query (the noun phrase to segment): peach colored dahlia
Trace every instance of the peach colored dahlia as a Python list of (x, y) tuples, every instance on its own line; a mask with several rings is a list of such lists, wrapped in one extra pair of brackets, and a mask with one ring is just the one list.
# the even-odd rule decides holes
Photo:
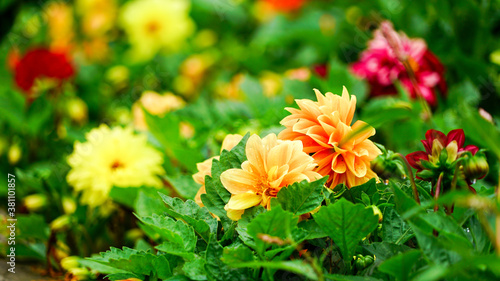
[[(300, 140), (304, 146), (304, 152), (312, 155), (318, 165), (315, 171), (324, 176), (330, 176), (326, 185), (332, 188), (339, 184), (345, 184), (348, 188), (362, 184), (378, 176), (370, 169), (370, 162), (382, 153), (368, 138), (375, 134), (375, 129), (368, 126), (365, 122), (357, 120), (351, 127), (356, 105), (356, 96), (350, 96), (345, 86), (341, 97), (328, 92), (324, 97), (319, 91), (314, 89), (317, 98), (316, 102), (306, 99), (296, 100), (300, 109), (286, 108), (291, 114), (283, 119), (280, 123), (286, 127), (279, 135), (280, 140)], [(359, 131), (352, 134), (353, 131)]]
[(280, 189), (291, 184), (305, 180), (312, 181), (321, 178), (319, 174), (313, 171), (316, 166), (313, 158), (304, 152), (302, 142), (298, 141), (286, 141), (278, 140), (275, 134), (270, 134), (262, 139), (257, 135), (252, 135), (248, 140), (246, 147), (246, 155), (248, 160), (242, 163), (241, 169), (228, 169), (221, 174), (221, 181), (223, 185), (232, 195), (225, 207), (228, 217), (233, 220), (239, 220), (245, 209), (255, 206), (261, 205), (270, 210), (270, 199), (276, 196)]

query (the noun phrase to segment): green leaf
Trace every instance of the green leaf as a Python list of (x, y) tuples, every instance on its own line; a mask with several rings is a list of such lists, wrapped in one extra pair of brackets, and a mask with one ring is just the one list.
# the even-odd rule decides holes
[(221, 245), (216, 241), (216, 236), (211, 234), (209, 241), (206, 252), (206, 260), (205, 269), (207, 274), (208, 280), (221, 280), (225, 281), (240, 280), (247, 280), (249, 275), (247, 270), (239, 270), (231, 268), (221, 260), (223, 253), (223, 249)]
[(324, 277), (329, 280), (340, 281), (381, 281), (381, 279), (376, 278), (368, 276), (353, 276), (349, 275), (331, 274), (328, 274), (324, 275)]
[(180, 122), (179, 117), (173, 112), (160, 117), (150, 114), (147, 110), (143, 109), (145, 118), (149, 131), (160, 144), (167, 153), (167, 155), (174, 158), (186, 168), (191, 171), (196, 170), (196, 163), (203, 161), (203, 156), (199, 151), (188, 147), (183, 139), (181, 139), (179, 130)]
[(346, 262), (351, 261), (355, 249), (359, 242), (376, 228), (378, 224), (378, 216), (375, 216), (371, 208), (367, 209), (362, 204), (354, 204), (341, 197), (340, 200), (331, 205), (322, 207), (317, 213), (312, 216), (325, 233), (327, 233), (339, 247), (343, 257)]
[(161, 250), (175, 255), (186, 252), (191, 252), (194, 250), (197, 240), (192, 227), (180, 220), (176, 221), (167, 216), (154, 214), (153, 216), (147, 217), (139, 217), (139, 220), (143, 223), (141, 226), (147, 233), (154, 234), (156, 237), (151, 238), (165, 241), (165, 243), (160, 245)]
[(342, 197), (352, 202), (353, 203), (359, 203), (363, 202), (362, 196), (365, 194), (369, 197), (371, 197), (376, 193), (378, 192), (375, 179), (372, 179), (367, 182), (361, 185), (355, 186), (348, 189), (345, 189), (343, 193), (342, 192)]
[(388, 274), (395, 277), (399, 281), (403, 281), (410, 280), (409, 277), (416, 265), (417, 261), (422, 255), (421, 250), (412, 250), (395, 256), (387, 260), (378, 267), (380, 271)]
[(216, 233), (218, 224), (216, 219), (211, 215), (207, 208), (202, 208), (198, 206), (195, 202), (191, 200), (187, 200), (184, 202), (178, 198), (173, 198), (160, 193), (159, 193), (162, 198), (164, 203), (169, 207), (164, 211), (169, 215), (175, 218), (175, 219), (182, 220), (189, 225), (193, 227), (194, 231), (203, 239), (207, 242), (211, 233)]
[(398, 245), (390, 243), (388, 243), (384, 241), (385, 242), (375, 242), (364, 246), (365, 249), (376, 257), (377, 261), (384, 261), (394, 256), (408, 251), (413, 249), (405, 245)]
[(134, 205), (135, 212), (140, 216), (152, 216), (153, 214), (157, 214), (162, 215), (167, 209), (163, 203), (158, 196), (159, 191), (151, 189), (141, 189), (138, 194), (137, 198)]
[(302, 260), (294, 260), (292, 261), (258, 261), (241, 263), (237, 263), (231, 264), (232, 267), (236, 267), (241, 268), (239, 267), (260, 268), (264, 268), (280, 270), (291, 272), (302, 275), (312, 280), (318, 280), (318, 277), (311, 266)]
[(194, 181), (191, 175), (180, 175), (176, 177), (167, 176), (166, 178), (178, 194), (187, 199), (194, 199), (195, 196), (200, 187), (200, 185), (195, 182)]
[(322, 178), (313, 182), (309, 182), (305, 180), (299, 183), (299, 182), (294, 183), (291, 185), (280, 190), (277, 195), (277, 199), (280, 204), (284, 210), (292, 212), (293, 214), (300, 215), (307, 213), (317, 208), (325, 198), (323, 192), (323, 188), (326, 181), (327, 177)]
[(261, 214), (254, 218), (247, 227), (248, 233), (254, 239), (256, 246), (256, 251), (261, 254), (271, 245), (260, 239), (260, 235), (264, 234), (282, 239), (283, 240), (292, 239), (292, 231), (297, 228), (298, 218), (291, 213), (283, 210), (280, 205), (268, 211)]
[(248, 226), (253, 220), (253, 219), (266, 210), (263, 207), (259, 205), (248, 209), (246, 210), (245, 211), (241, 218), (238, 222), (236, 229), (237, 233), (239, 234), (239, 238), (248, 246), (254, 249), (256, 248), (256, 246), (255, 242), (252, 237), (248, 232)]
[(391, 243), (402, 244), (406, 242), (409, 239), (414, 236), (413, 232), (408, 224), (403, 220), (401, 218), (394, 208), (388, 206), (385, 210), (383, 215), (382, 228), (382, 235), (383, 241)]
[[(48, 240), (50, 231), (49, 227), (45, 220), (43, 216), (36, 214), (31, 214), (29, 215), (17, 215), (16, 229), (17, 233), (17, 239), (39, 239), (43, 241)], [(8, 225), (11, 224), (7, 222)]]
[(205, 261), (203, 258), (197, 257), (191, 261), (186, 262), (183, 266), (182, 269), (188, 277), (192, 280), (206, 280), (207, 278), (205, 268)]
[(298, 227), (307, 231), (308, 233), (307, 239), (309, 240), (314, 239), (327, 237), (328, 236), (323, 230), (317, 223), (315, 220), (310, 219), (308, 220), (304, 220), (300, 222), (299, 221)]
[(140, 278), (141, 279), (145, 278), (143, 276), (150, 276), (152, 273), (161, 279), (165, 279), (171, 276), (172, 274), (168, 261), (164, 255), (157, 255), (147, 252), (139, 251), (125, 247), (121, 250), (113, 247), (110, 250), (100, 254), (100, 257), (89, 258), (89, 260), (93, 261), (134, 274), (142, 276)]
[(234, 263), (247, 262), (254, 261), (254, 256), (253, 252), (249, 248), (244, 245), (235, 243), (235, 244), (228, 246), (223, 249), (223, 254), (222, 259), (225, 263), (229, 264)]

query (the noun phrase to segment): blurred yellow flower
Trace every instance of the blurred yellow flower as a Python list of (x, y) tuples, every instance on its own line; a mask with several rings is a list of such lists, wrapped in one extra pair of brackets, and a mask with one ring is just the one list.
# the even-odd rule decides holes
[(279, 74), (269, 71), (263, 71), (260, 76), (259, 78), (259, 82), (260, 82), (263, 88), (263, 92), (265, 96), (270, 97), (276, 96), (278, 92), (282, 89), (282, 78)]
[(144, 91), (140, 99), (134, 104), (132, 108), (134, 117), (134, 127), (138, 130), (144, 131), (148, 129), (144, 114), (142, 107), (147, 110), (150, 114), (154, 115), (161, 116), (171, 111), (179, 109), (185, 106), (185, 103), (183, 99), (173, 94), (168, 92), (162, 95), (156, 92), (152, 91)]
[(369, 126), (365, 122), (358, 120), (351, 126), (356, 106), (356, 96), (350, 96), (345, 87), (341, 96), (328, 92), (325, 97), (315, 88), (317, 102), (305, 99), (296, 101), (300, 109), (290, 108), (285, 108), (292, 114), (282, 119), (281, 124), (286, 127), (279, 135), (280, 139), (293, 140), (299, 140), (303, 143), (305, 153), (312, 154), (318, 165), (317, 172), (323, 176), (330, 176), (326, 184), (332, 188), (339, 184), (344, 184), (349, 188), (366, 182), (372, 178), (378, 177), (370, 168), (370, 162), (382, 153), (368, 137), (375, 135), (375, 129)]
[(85, 35), (92, 38), (104, 36), (108, 32), (113, 28), (115, 22), (117, 9), (116, 2), (115, 0), (76, 0), (75, 6), (78, 13), (82, 17), (81, 20), (82, 30)]
[(119, 127), (111, 128), (104, 124), (99, 127), (90, 131), (86, 136), (87, 141), (83, 143), (75, 142), (73, 153), (67, 158), (71, 169), (67, 176), (68, 183), (74, 187), (76, 191), (82, 191), (82, 203), (92, 206), (100, 205), (105, 202), (112, 187), (138, 187), (142, 186), (161, 187), (163, 181), (157, 176), (165, 173), (162, 167), (163, 159), (162, 154), (147, 144), (147, 139), (145, 135), (135, 135), (131, 128), (123, 128)]
[[(212, 161), (215, 159), (218, 160), (220, 156), (214, 156), (202, 162), (197, 164), (198, 172), (193, 175), (193, 178), (195, 182), (202, 185), (197, 193), (195, 197), (195, 201), (198, 205), (202, 207), (204, 206), (201, 200), (201, 195), (206, 193), (205, 186), (205, 179), (206, 175), (211, 176)], [(243, 136), (236, 134), (229, 134), (224, 139), (221, 147), (221, 151), (226, 150), (230, 151), (233, 148), (240, 142)]]
[(223, 172), (220, 178), (223, 185), (232, 195), (225, 207), (228, 217), (233, 220), (239, 220), (246, 209), (254, 206), (261, 205), (270, 210), (270, 199), (276, 197), (281, 188), (285, 187), (293, 183), (305, 180), (312, 181), (321, 178), (321, 175), (313, 171), (316, 166), (313, 158), (303, 151), (303, 146), (301, 141), (286, 141), (278, 140), (275, 134), (270, 134), (262, 139), (257, 135), (252, 135), (248, 140), (246, 147), (246, 155), (248, 160), (242, 163), (241, 169), (230, 169)]
[(73, 30), (74, 30), (73, 23), (73, 11), (72, 7), (67, 4), (63, 2), (51, 2), (46, 5), (45, 11), (45, 19), (48, 24), (48, 33), (51, 41), (50, 46), (54, 49), (64, 49), (69, 48), (73, 39), (74, 35)]
[(121, 25), (128, 35), (129, 41), (132, 46), (132, 59), (136, 61), (144, 61), (153, 58), (156, 53), (161, 50), (176, 50), (180, 48), (188, 36), (192, 34), (194, 30), (194, 23), (188, 14), (190, 7), (190, 1), (186, 0), (134, 0), (127, 3), (122, 7), (119, 20)]

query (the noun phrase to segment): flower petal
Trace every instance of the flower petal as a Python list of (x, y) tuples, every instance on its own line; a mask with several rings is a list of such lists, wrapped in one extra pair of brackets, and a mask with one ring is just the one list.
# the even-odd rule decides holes
[(226, 204), (225, 209), (228, 210), (230, 209), (235, 210), (244, 210), (257, 205), (262, 201), (262, 196), (254, 193), (247, 193), (232, 195), (228, 203)]
[(461, 148), (463, 145), (465, 141), (465, 137), (463, 129), (456, 129), (451, 131), (450, 131), (447, 136), (446, 145), (447, 145), (453, 141), (454, 139), (457, 143), (458, 148)]
[(257, 190), (256, 188), (257, 180), (254, 175), (246, 171), (239, 169), (228, 169), (221, 174), (220, 178), (223, 185), (230, 193), (235, 194), (239, 194), (246, 193), (250, 191), (256, 192)]

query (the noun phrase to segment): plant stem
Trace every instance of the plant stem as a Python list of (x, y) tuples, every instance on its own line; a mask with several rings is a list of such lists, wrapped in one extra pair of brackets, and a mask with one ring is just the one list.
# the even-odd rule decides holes
[(412, 169), (407, 160), (401, 153), (396, 153), (396, 154), (404, 164), (407, 172), (409, 176), (410, 183), (411, 183), (414, 195), (415, 201), (420, 205), (419, 193), (418, 192), (414, 177)]

